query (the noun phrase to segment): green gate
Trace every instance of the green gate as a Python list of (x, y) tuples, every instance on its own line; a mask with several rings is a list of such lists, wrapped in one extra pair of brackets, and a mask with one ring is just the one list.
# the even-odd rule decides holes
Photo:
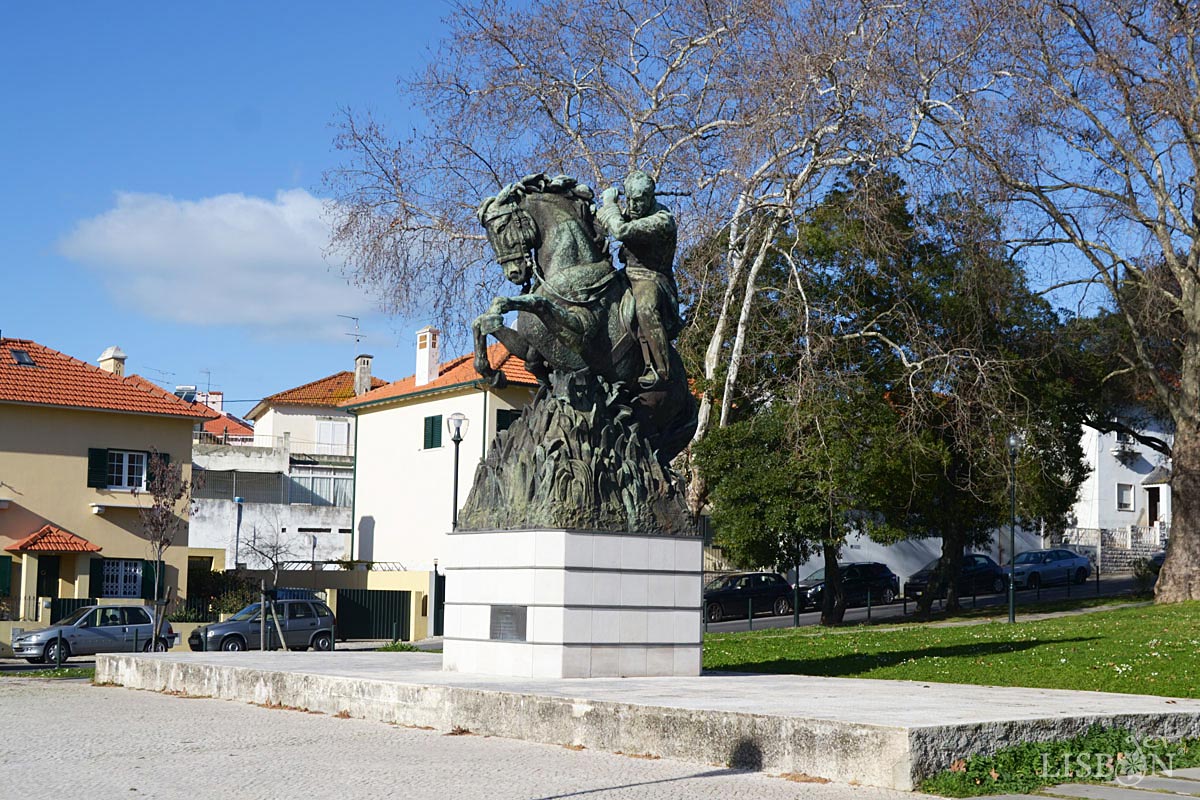
[(53, 598), (51, 601), (51, 610), (50, 617), (51, 625), (73, 613), (80, 608), (86, 606), (95, 604), (97, 602), (95, 598)]
[(408, 642), (412, 635), (409, 627), (412, 597), (410, 591), (384, 590), (338, 589), (337, 594), (337, 634), (339, 639), (397, 639)]

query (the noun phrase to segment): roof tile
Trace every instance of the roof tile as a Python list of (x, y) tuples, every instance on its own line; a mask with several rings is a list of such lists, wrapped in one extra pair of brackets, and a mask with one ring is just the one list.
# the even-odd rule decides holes
[(18, 552), (66, 553), (71, 552), (99, 552), (102, 548), (77, 535), (51, 524), (47, 524), (38, 530), (14, 544), (5, 549), (9, 551)]
[(254, 429), (243, 420), (230, 414), (222, 413), (219, 417), (205, 422), (202, 428), (205, 433), (220, 436), (227, 434), (231, 436), (250, 436), (254, 435)]
[[(119, 376), (30, 340), (0, 337), (0, 403), (16, 403), (182, 417), (200, 420), (213, 418), (217, 413), (201, 403), (186, 402), (138, 375)], [(33, 364), (21, 364), (16, 353), (23, 352)]]
[[(264, 398), (261, 404), (270, 406), (286, 405), (327, 406), (334, 407), (354, 398), (354, 373), (350, 371), (344, 371)], [(379, 378), (371, 377), (372, 389), (387, 386), (387, 381)]]
[[(409, 376), (342, 403), (342, 407), (352, 407), (374, 402), (399, 399), (409, 395), (481, 379), (474, 367), (472, 354), (467, 354), (440, 364), (438, 368), (438, 377), (426, 384), (417, 387), (414, 376)], [(536, 386), (538, 381), (527, 369), (523, 360), (507, 351), (502, 344), (497, 343), (489, 347), (487, 353), (491, 365), (504, 373), (510, 384)]]

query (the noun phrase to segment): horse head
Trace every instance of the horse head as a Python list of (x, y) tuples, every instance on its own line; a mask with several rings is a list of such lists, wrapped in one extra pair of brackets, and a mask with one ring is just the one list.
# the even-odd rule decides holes
[(508, 280), (517, 285), (527, 285), (532, 277), (534, 264), (532, 252), (539, 246), (537, 227), (532, 217), (522, 206), (519, 195), (503, 192), (500, 196), (487, 198), (477, 211), (477, 218), (486, 231), (489, 242)]

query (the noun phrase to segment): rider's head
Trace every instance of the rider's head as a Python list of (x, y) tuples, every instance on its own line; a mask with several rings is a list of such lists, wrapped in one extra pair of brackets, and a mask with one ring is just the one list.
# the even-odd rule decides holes
[(628, 175), (625, 181), (625, 190), (628, 210), (631, 216), (635, 218), (645, 217), (651, 213), (655, 205), (655, 183), (652, 177), (644, 171), (636, 170)]

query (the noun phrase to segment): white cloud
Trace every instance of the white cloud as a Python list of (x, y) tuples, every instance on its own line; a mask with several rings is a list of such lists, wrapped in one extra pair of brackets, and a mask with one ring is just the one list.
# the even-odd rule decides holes
[(115, 301), (157, 318), (197, 325), (245, 325), (278, 332), (304, 331), (311, 335), (323, 335), (342, 328), (336, 314), (363, 315), (373, 306), (363, 289), (351, 286), (321, 255), (329, 236), (329, 225), (323, 220), (322, 201), (302, 189), (279, 191), (273, 200), (230, 193), (190, 202), (158, 194), (118, 193), (115, 208), (81, 222), (58, 244), (62, 254), (103, 274)]

